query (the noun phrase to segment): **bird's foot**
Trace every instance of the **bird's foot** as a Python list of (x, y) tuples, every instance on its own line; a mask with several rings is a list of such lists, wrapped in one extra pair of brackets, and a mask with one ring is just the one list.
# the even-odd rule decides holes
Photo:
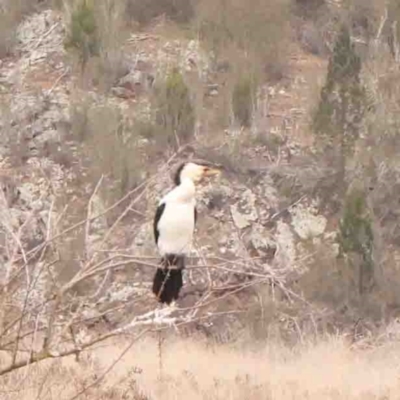
[(168, 304), (164, 303), (160, 304), (158, 304), (154, 311), (155, 316), (159, 318), (160, 317), (164, 317), (171, 314), (172, 312), (176, 307), (177, 306), (173, 303)]
[(158, 305), (154, 310), (154, 320), (155, 320), (159, 319), (160, 315), (161, 308)]
[(169, 304), (169, 309), (171, 310), (175, 310), (177, 308), (177, 304), (175, 300), (173, 301)]

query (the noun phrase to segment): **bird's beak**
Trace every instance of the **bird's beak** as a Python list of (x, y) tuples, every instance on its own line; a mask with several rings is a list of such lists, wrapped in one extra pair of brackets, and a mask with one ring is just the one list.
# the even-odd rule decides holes
[(221, 174), (221, 170), (217, 168), (208, 168), (204, 171), (204, 175), (207, 177), (212, 176), (217, 176)]

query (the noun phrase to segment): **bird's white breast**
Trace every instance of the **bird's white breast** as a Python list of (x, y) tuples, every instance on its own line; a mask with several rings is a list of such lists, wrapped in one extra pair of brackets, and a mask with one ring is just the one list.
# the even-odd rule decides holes
[(195, 205), (193, 201), (188, 202), (167, 202), (163, 213), (158, 224), (159, 235), (158, 244), (158, 248), (161, 255), (168, 254), (182, 254), (190, 252), (195, 224), (194, 217), (194, 209)]

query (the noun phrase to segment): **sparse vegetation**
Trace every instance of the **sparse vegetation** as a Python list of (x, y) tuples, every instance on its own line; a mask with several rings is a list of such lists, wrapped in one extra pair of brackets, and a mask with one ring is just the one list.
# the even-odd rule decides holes
[(100, 2), (96, 2), (96, 6), (95, 10), (99, 28), (99, 57), (98, 64), (94, 74), (94, 80), (101, 91), (108, 92), (111, 88), (121, 77), (129, 71), (129, 64), (125, 58), (123, 45), (129, 34), (125, 18), (125, 0), (120, 0), (116, 1), (110, 0), (104, 0)]
[(103, 194), (106, 202), (117, 200), (134, 187), (141, 179), (140, 169), (143, 156), (137, 142), (140, 136), (123, 116), (120, 110), (110, 105), (91, 105), (89, 98), (73, 105), (74, 112), (73, 127), (76, 138), (82, 141), (84, 146), (84, 153), (87, 158), (87, 167), (90, 177), (90, 182), (97, 182), (103, 174), (108, 184), (108, 189)]
[(286, 46), (289, 33), (289, 14), (289, 2), (284, 0), (265, 2), (261, 0), (252, 0), (245, 2), (238, 0), (224, 0), (220, 1), (200, 0), (197, 7), (197, 24), (200, 36), (211, 49), (216, 57), (216, 62), (229, 60), (231, 64), (238, 63), (244, 65), (244, 70), (251, 72), (256, 71), (264, 76), (275, 79), (284, 76), (286, 51)]
[(24, 0), (4, 0), (0, 5), (0, 60), (4, 57), (9, 55), (16, 41), (16, 29), (18, 25), (22, 20), (24, 15), (32, 9), (34, 1)]
[[(367, 291), (372, 287), (374, 276), (374, 272), (373, 251), (374, 241), (371, 222), (366, 205), (366, 199), (367, 193), (359, 189), (353, 189), (348, 195), (345, 203), (343, 216), (340, 222), (338, 239), (340, 246), (340, 252), (349, 256), (347, 264), (348, 267), (356, 270), (358, 292), (361, 295)], [(351, 254), (355, 254), (361, 259), (356, 261), (351, 258)]]
[(143, 25), (148, 24), (156, 18), (161, 16), (165, 16), (173, 21), (180, 23), (187, 23), (194, 15), (194, 11), (196, 0), (127, 0), (127, 14), (137, 22)]
[(235, 118), (241, 126), (246, 127), (250, 127), (251, 125), (253, 113), (255, 92), (255, 87), (254, 83), (249, 76), (243, 75), (245, 76), (240, 76), (233, 89), (232, 98), (232, 105), (233, 111)]
[[(193, 399), (221, 400), (226, 398), (256, 400), (267, 398), (275, 400), (284, 400), (295, 398), (301, 400), (318, 400), (322, 397), (327, 400), (345, 399), (354, 400), (367, 397), (372, 400), (386, 399), (396, 400), (399, 388), (398, 380), (399, 368), (396, 358), (397, 344), (389, 341), (371, 352), (352, 347), (344, 337), (329, 337), (318, 341), (309, 341), (290, 349), (277, 342), (268, 341), (265, 345), (233, 347), (198, 342), (194, 340), (168, 341), (163, 342), (162, 371), (158, 368), (160, 360), (156, 340), (145, 340), (138, 343), (122, 357), (118, 365), (107, 374), (100, 384), (96, 382), (130, 343), (125, 341), (118, 345), (112, 342), (83, 357), (80, 363), (67, 359), (63, 362), (55, 361), (32, 367), (29, 376), (23, 379), (23, 372), (1, 382), (1, 389), (8, 400), (28, 400), (39, 394), (42, 400), (67, 400), (81, 392), (80, 399), (119, 400), (131, 399), (150, 400), (157, 396), (167, 400), (187, 396)], [(320, 359), (326, 360), (326, 368), (320, 369)], [(16, 387), (15, 381), (23, 382)]]
[(193, 106), (189, 89), (180, 71), (176, 67), (167, 74), (165, 81), (160, 84), (156, 89), (154, 103), (156, 111), (156, 119), (157, 123), (160, 127), (157, 140), (162, 143), (166, 143), (177, 148), (186, 143), (193, 137), (196, 119), (195, 110)]
[(362, 127), (361, 123), (365, 112), (365, 93), (360, 80), (361, 66), (361, 60), (355, 52), (354, 47), (351, 42), (350, 33), (347, 26), (343, 25), (337, 38), (333, 54), (329, 63), (327, 76), (325, 84), (321, 91), (321, 98), (314, 119), (314, 129), (317, 135), (323, 136), (327, 141), (328, 147), (339, 148), (339, 150), (344, 156), (352, 154), (356, 140), (359, 138)]
[(72, 49), (75, 51), (83, 69), (84, 69), (90, 57), (92, 57), (99, 54), (99, 45), (100, 47), (98, 32), (98, 25), (95, 16), (95, 12), (93, 4), (87, 0), (80, 0), (76, 2), (76, 8), (72, 11), (68, 35), (64, 46), (68, 49)]
[(102, 90), (108, 91), (123, 74), (127, 72), (124, 64), (123, 53), (121, 46), (126, 37), (127, 33), (125, 29), (124, 14), (125, 9), (123, 0), (115, 1), (107, 1), (95, 2), (87, 0), (78, 0), (74, 2), (75, 6), (71, 12), (67, 37), (65, 41), (65, 45), (66, 49), (71, 50), (78, 61), (81, 77), (84, 84), (89, 82), (91, 86), (96, 86)]
[[(396, 353), (400, 304), (400, 210), (398, 196), (400, 189), (400, 139), (399, 7), (397, 1), (253, 0), (50, 0), (33, 2), (5, 0), (0, 7), (0, 173), (0, 399), (84, 399), (141, 400), (178, 398), (209, 399), (397, 399), (399, 389)], [(159, 258), (155, 251), (152, 224), (156, 202), (172, 184), (171, 177), (180, 162), (198, 158), (222, 165), (223, 173), (212, 182), (198, 187), (198, 220), (192, 258), (184, 275), (185, 287), (176, 309), (159, 309), (148, 288)], [(327, 371), (321, 371), (320, 360), (325, 360)]]
[(347, 26), (343, 25), (339, 33), (329, 62), (327, 75), (325, 84), (322, 89), (318, 107), (313, 117), (313, 128), (319, 142), (320, 150), (330, 157), (337, 172), (337, 176), (335, 186), (338, 194), (335, 201), (341, 205), (348, 183), (346, 173), (347, 162), (353, 157), (357, 141), (365, 130), (363, 123), (367, 108), (367, 96), (361, 80), (361, 61), (355, 50), (350, 38), (350, 32)]

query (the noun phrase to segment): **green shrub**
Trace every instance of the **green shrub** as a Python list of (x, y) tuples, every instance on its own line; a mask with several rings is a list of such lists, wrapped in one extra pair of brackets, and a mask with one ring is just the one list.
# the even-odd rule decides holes
[(146, 24), (150, 22), (155, 18), (164, 15), (176, 22), (181, 23), (189, 22), (194, 15), (194, 0), (127, 0), (127, 15), (136, 21), (141, 24)]
[(182, 75), (177, 68), (174, 68), (167, 76), (164, 82), (155, 90), (156, 120), (162, 131), (163, 138), (160, 138), (161, 141), (166, 140), (169, 145), (174, 144), (178, 146), (190, 140), (194, 134), (195, 122), (195, 110), (192, 104), (189, 89), (184, 80)]
[(125, 119), (118, 108), (107, 104), (101, 105), (93, 105), (89, 99), (78, 99), (72, 106), (71, 116), (72, 130), (75, 138), (81, 142), (83, 160), (90, 182), (95, 184), (102, 175), (106, 178), (107, 190), (102, 193), (105, 201), (112, 202), (119, 198), (129, 190), (135, 186), (140, 179), (142, 155), (137, 144), (138, 133), (131, 123)]
[(313, 118), (313, 126), (315, 133), (325, 140), (326, 143), (332, 147), (338, 147), (342, 153), (349, 155), (352, 153), (354, 145), (360, 134), (361, 126), (365, 112), (366, 107), (365, 98), (366, 100), (365, 90), (361, 83), (360, 77), (361, 71), (361, 61), (356, 53), (350, 38), (350, 32), (346, 25), (343, 25), (337, 38), (333, 52), (329, 62), (326, 83), (322, 89), (319, 104)]
[(366, 91), (361, 81), (361, 58), (356, 54), (354, 46), (351, 40), (348, 27), (343, 25), (337, 37), (332, 55), (329, 61), (326, 82), (322, 89), (318, 106), (313, 116), (312, 127), (316, 137), (322, 157), (329, 160), (336, 173), (336, 189), (337, 198), (333, 197), (329, 202), (339, 202), (341, 207), (348, 186), (347, 171), (349, 160), (353, 159), (356, 144), (365, 128), (364, 122), (368, 105)]
[(126, 28), (125, 11), (126, 7), (125, 0), (104, 0), (100, 1), (86, 0), (78, 0), (70, 15), (68, 33), (65, 42), (65, 47), (70, 50), (73, 56), (72, 61), (79, 69), (80, 85), (86, 88), (94, 86), (100, 91), (107, 93), (123, 75), (129, 71), (125, 60), (123, 44), (130, 33)]
[(34, 3), (30, 0), (3, 0), (0, 4), (0, 59), (9, 55), (15, 43), (16, 37), (16, 30), (23, 17), (33, 9)]
[(10, 52), (12, 47), (15, 40), (15, 29), (17, 25), (16, 21), (9, 15), (4, 11), (0, 10), (0, 58), (7, 56)]
[(340, 254), (357, 254), (361, 259), (358, 268), (358, 288), (360, 295), (369, 287), (373, 279), (373, 270), (374, 266), (373, 259), (373, 247), (374, 241), (371, 221), (368, 212), (365, 195), (364, 191), (358, 190), (352, 190), (346, 199), (344, 207), (343, 215), (340, 221), (339, 230), (339, 235), (338, 239), (340, 247)]
[(270, 78), (279, 77), (284, 69), (290, 35), (290, 0), (250, 0), (246, 1), (238, 0), (199, 0), (196, 9), (196, 24), (199, 37), (210, 47), (218, 62), (227, 59), (234, 65), (243, 64), (252, 70), (264, 73)]
[(252, 121), (253, 109), (254, 85), (250, 77), (246, 76), (239, 78), (236, 82), (233, 90), (232, 97), (232, 103), (233, 113), (236, 120), (241, 126), (246, 127), (250, 127)]
[(81, 0), (71, 14), (71, 18), (69, 24), (69, 31), (65, 43), (65, 48), (74, 50), (77, 54), (82, 66), (85, 66), (90, 57), (94, 56), (99, 54), (99, 50), (100, 42), (98, 34), (98, 28), (95, 13), (94, 6), (86, 0)]

